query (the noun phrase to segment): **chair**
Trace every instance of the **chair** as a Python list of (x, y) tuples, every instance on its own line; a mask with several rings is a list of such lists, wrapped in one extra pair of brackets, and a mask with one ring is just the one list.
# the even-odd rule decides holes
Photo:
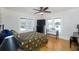
[(78, 37), (71, 36), (70, 39), (70, 49), (73, 42), (77, 47), (79, 45), (78, 42)]

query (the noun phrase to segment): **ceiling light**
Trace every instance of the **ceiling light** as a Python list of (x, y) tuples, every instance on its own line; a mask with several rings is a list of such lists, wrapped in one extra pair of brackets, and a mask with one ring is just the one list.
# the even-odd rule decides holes
[(42, 15), (45, 13), (43, 12), (38, 13)]

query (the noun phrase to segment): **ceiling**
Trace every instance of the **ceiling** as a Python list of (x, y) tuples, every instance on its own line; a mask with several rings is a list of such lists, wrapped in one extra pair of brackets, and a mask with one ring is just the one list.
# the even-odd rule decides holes
[[(4, 8), (8, 9), (20, 12), (27, 13), (35, 13), (36, 11), (32, 9), (38, 9), (38, 7), (6, 7)], [(48, 10), (53, 12), (51, 13), (56, 13), (69, 10), (74, 8), (78, 8), (76, 7), (49, 7), (49, 9)]]

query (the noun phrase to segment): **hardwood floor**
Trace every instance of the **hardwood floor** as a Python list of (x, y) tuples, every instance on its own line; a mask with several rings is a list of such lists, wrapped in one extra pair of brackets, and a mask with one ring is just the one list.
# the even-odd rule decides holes
[(76, 51), (76, 47), (72, 45), (71, 49), (70, 46), (70, 45), (68, 40), (60, 39), (56, 40), (56, 38), (52, 36), (48, 36), (47, 39), (48, 37), (48, 42), (45, 46), (40, 48), (39, 50), (42, 51)]

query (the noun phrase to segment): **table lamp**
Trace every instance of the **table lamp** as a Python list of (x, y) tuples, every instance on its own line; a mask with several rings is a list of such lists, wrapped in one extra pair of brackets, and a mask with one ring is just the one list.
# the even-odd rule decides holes
[(16, 51), (19, 47), (20, 49), (20, 44), (19, 40), (16, 39), (11, 31), (7, 30), (5, 30), (2, 32), (4, 35), (4, 39), (0, 46), (0, 51)]

